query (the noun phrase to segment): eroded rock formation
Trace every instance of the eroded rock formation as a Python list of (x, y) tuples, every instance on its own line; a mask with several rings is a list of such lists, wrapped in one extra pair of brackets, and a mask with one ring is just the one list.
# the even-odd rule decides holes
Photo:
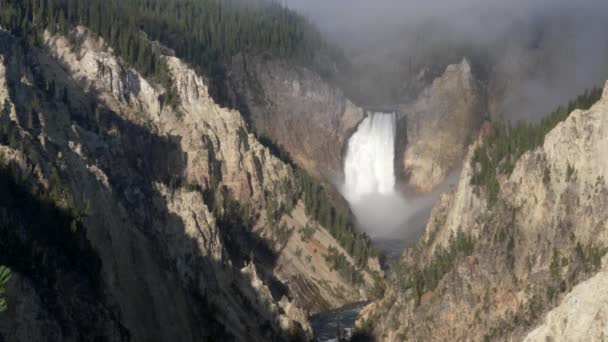
[[(68, 264), (54, 270), (46, 257), (39, 260), (41, 269), (53, 273), (39, 276), (17, 269), (8, 292), (9, 313), (0, 317), (0, 329), (7, 340), (41, 340), (47, 337), (68, 341), (96, 336), (112, 340), (159, 341), (190, 341), (203, 339), (263, 341), (278, 339), (307, 339), (311, 337), (307, 310), (320, 310), (367, 298), (366, 291), (376, 283), (366, 271), (363, 285), (354, 287), (329, 266), (324, 256), (329, 246), (344, 251), (326, 230), (303, 212), (293, 168), (277, 158), (250, 133), (240, 112), (219, 107), (210, 97), (204, 79), (176, 57), (166, 57), (181, 102), (177, 109), (163, 104), (161, 100), (166, 90), (145, 79), (114, 56), (110, 47), (81, 27), (71, 33), (83, 43), (76, 48), (65, 37), (45, 35), (45, 47), (23, 51), (14, 36), (0, 31), (0, 103), (6, 104), (9, 114), (0, 116), (5, 140), (0, 147), (0, 163), (13, 169), (26, 185), (52, 193), (60, 208), (78, 213), (79, 238), (88, 243), (77, 247), (99, 261), (99, 268), (91, 267), (91, 283), (76, 293), (68, 280), (79, 275)], [(52, 256), (48, 250), (31, 243), (37, 235), (28, 232), (24, 222), (24, 234), (14, 237), (40, 255)], [(267, 210), (270, 200), (292, 209), (280, 213), (279, 221), (270, 220)], [(315, 233), (305, 243), (298, 237), (305, 224), (315, 227)], [(282, 222), (292, 234), (277, 242), (276, 228)], [(49, 287), (58, 294), (49, 303)], [(92, 317), (85, 330), (78, 327)], [(310, 291), (298, 293), (303, 283)], [(5, 227), (6, 234), (18, 234)]]
[(461, 63), (448, 66), (442, 76), (434, 80), (431, 85), (424, 89), (413, 103), (401, 105), (400, 110), (403, 116), (399, 121), (398, 136), (399, 137), (397, 163), (400, 172), (415, 190), (422, 193), (430, 192), (443, 182), (451, 171), (458, 166), (465, 154), (467, 146), (471, 142), (479, 128), (484, 115), (482, 90), (472, 72), (469, 62), (465, 59)]
[[(577, 340), (582, 336), (594, 338), (605, 332), (608, 323), (598, 307), (592, 306), (583, 309), (575, 303), (578, 297), (582, 302), (589, 299), (580, 293), (585, 289), (599, 291), (604, 282), (600, 261), (608, 243), (608, 162), (603, 156), (608, 155), (608, 85), (602, 99), (589, 110), (576, 110), (564, 121), (548, 133), (542, 146), (525, 153), (515, 164), (513, 172), (499, 177), (500, 191), (496, 203), (489, 205), (485, 191), (470, 184), (476, 166), (471, 161), (480, 140), (470, 147), (458, 185), (451, 193), (442, 196), (434, 208), (424, 236), (416, 249), (409, 250), (402, 258), (403, 265), (411, 267), (396, 273), (393, 285), (383, 300), (373, 303), (364, 310), (358, 324), (367, 328), (380, 341), (422, 340), (428, 341), (459, 340), (521, 340), (536, 326), (542, 325), (527, 336), (532, 340), (543, 340), (558, 336), (563, 340)], [(555, 320), (577, 314), (588, 331), (583, 332), (567, 322)], [(474, 247), (458, 237), (470, 236)], [(445, 253), (450, 250), (462, 251), (454, 254)], [(598, 321), (590, 322), (590, 315)], [(545, 316), (554, 307), (554, 311)]]
[(288, 151), (296, 163), (315, 175), (331, 180), (342, 175), (343, 157), (348, 139), (364, 116), (364, 111), (347, 99), (340, 89), (326, 82), (317, 74), (305, 68), (297, 67), (282, 61), (250, 56), (246, 58), (240, 56), (233, 59), (232, 70), (232, 81), (238, 94), (245, 98), (247, 110), (253, 125), (260, 134), (266, 135)]

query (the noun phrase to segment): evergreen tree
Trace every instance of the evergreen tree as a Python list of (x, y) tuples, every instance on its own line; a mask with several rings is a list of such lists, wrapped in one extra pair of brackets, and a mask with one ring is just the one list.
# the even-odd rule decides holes
[[(71, 32), (78, 25), (83, 25), (105, 40), (124, 61), (148, 79), (161, 85), (166, 91), (160, 99), (163, 106), (168, 105), (176, 108), (180, 103), (170, 70), (156, 41), (174, 50), (177, 55), (220, 85), (224, 82), (225, 69), (235, 55), (242, 54), (268, 55), (289, 60), (314, 69), (325, 75), (332, 66), (319, 61), (339, 59), (339, 54), (328, 46), (323, 40), (320, 33), (304, 18), (272, 0), (45, 0), (0, 0), (0, 25), (23, 38), (29, 46), (40, 45), (43, 30), (66, 35), (76, 47), (80, 38)], [(313, 217), (330, 232), (356, 261), (359, 266), (365, 265), (369, 257), (376, 254), (367, 235), (356, 232), (348, 208), (339, 208), (324, 187), (311, 177), (300, 171), (298, 175), (300, 187), (299, 193), (304, 199), (307, 213)], [(67, 106), (71, 107), (68, 88), (56, 89), (57, 85), (49, 83), (45, 86), (50, 98), (56, 93)], [(26, 126), (33, 127), (35, 117), (32, 113)], [(277, 156), (288, 160), (287, 153), (279, 152)], [(101, 113), (95, 110), (95, 120), (101, 120)], [(33, 103), (33, 114), (38, 108)]]
[(488, 204), (491, 206), (496, 202), (500, 188), (497, 178), (498, 174), (511, 174), (515, 163), (524, 153), (542, 145), (547, 134), (559, 123), (565, 120), (574, 109), (588, 109), (602, 97), (602, 89), (596, 86), (590, 91), (586, 90), (583, 94), (568, 103), (566, 107), (561, 106), (537, 123), (531, 123), (523, 121), (519, 121), (513, 126), (498, 122), (493, 123), (491, 133), (485, 138), (483, 143), (475, 152), (472, 160), (474, 173), (471, 178), (471, 184), (483, 187), (488, 198)]
[(7, 98), (4, 102), (2, 109), (0, 112), (0, 118), (7, 117), (10, 115), (11, 110), (9, 102)]
[(0, 313), (1, 313), (7, 310), (7, 304), (5, 299), (4, 296), (9, 279), (10, 281), (11, 274), (10, 269), (4, 266), (0, 266)]
[[(272, 0), (44, 0), (2, 0), (0, 4), (0, 25), (23, 37), (30, 47), (40, 44), (40, 33), (44, 30), (65, 35), (76, 25), (84, 25), (106, 40), (125, 61), (145, 76), (162, 84), (169, 93), (172, 89), (169, 71), (152, 41), (158, 41), (175, 51), (177, 56), (187, 61), (217, 82), (223, 82), (225, 65), (229, 65), (233, 56), (240, 53), (251, 54), (269, 54), (277, 58), (285, 58), (316, 69), (323, 74), (330, 72), (332, 66), (320, 62), (322, 56), (329, 56), (333, 59), (341, 59), (340, 54), (325, 43), (320, 33), (304, 18)], [(174, 100), (170, 96), (168, 104)]]

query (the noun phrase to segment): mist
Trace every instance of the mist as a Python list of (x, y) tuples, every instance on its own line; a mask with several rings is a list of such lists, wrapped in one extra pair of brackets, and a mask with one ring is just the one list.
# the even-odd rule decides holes
[[(359, 103), (373, 105), (404, 103), (413, 100), (422, 89), (440, 75), (448, 64), (457, 63), (465, 56), (473, 63), (476, 76), (484, 86), (489, 96), (488, 115), (512, 121), (523, 119), (536, 120), (546, 115), (557, 106), (568, 101), (594, 85), (602, 86), (608, 75), (608, 1), (600, 0), (571, 1), (561, 0), (517, 0), (513, 1), (481, 0), (428, 1), (416, 0), (380, 0), (374, 1), (352, 0), (287, 0), (286, 4), (308, 17), (324, 32), (328, 40), (341, 47), (355, 67), (348, 76), (347, 93)], [(421, 84), (417, 78), (423, 70), (426, 77)]]
[(403, 28), (419, 26), (430, 20), (440, 20), (444, 26), (452, 28), (470, 40), (483, 43), (498, 37), (514, 23), (530, 21), (540, 16), (569, 14), (567, 15), (576, 16), (602, 13), (602, 18), (608, 16), (608, 2), (601, 0), (584, 0), (575, 2), (568, 0), (513, 0), (509, 1), (493, 0), (454, 0), (448, 1), (424, 0), (285, 0), (285, 4), (311, 19), (322, 30), (337, 41), (359, 44), (367, 44), (371, 39), (385, 37), (395, 40), (394, 33), (406, 33)]
[(344, 181), (338, 187), (348, 202), (356, 218), (359, 230), (366, 232), (378, 248), (390, 257), (397, 257), (406, 246), (416, 241), (422, 233), (431, 210), (440, 193), (445, 191), (459, 179), (459, 171), (453, 172), (441, 187), (431, 194), (419, 195), (405, 191), (406, 185), (398, 183), (395, 174), (395, 157), (396, 113), (368, 112), (366, 117), (359, 125), (356, 131), (350, 138), (344, 165)]
[[(330, 42), (340, 47), (352, 65), (342, 85), (348, 96), (360, 105), (378, 106), (404, 104), (414, 101), (422, 90), (443, 73), (448, 64), (458, 63), (465, 57), (472, 63), (474, 76), (478, 80), (485, 98), (488, 117), (513, 122), (520, 120), (536, 121), (547, 115), (559, 105), (564, 104), (593, 86), (602, 86), (608, 77), (608, 0), (571, 1), (567, 0), (454, 0), (450, 1), (408, 0), (287, 0), (286, 4), (306, 16), (316, 24)], [(409, 241), (416, 241), (422, 233), (432, 207), (440, 194), (456, 182), (458, 175), (456, 171), (439, 190), (424, 196), (403, 193), (403, 186), (396, 185), (394, 192), (373, 192), (349, 201), (362, 229), (386, 252), (399, 251)], [(366, 165), (378, 154), (377, 150), (368, 156), (363, 154), (354, 162), (358, 165)], [(361, 172), (359, 179), (376, 171), (370, 170)], [(373, 177), (370, 184), (377, 184)], [(346, 188), (345, 197), (350, 198)]]

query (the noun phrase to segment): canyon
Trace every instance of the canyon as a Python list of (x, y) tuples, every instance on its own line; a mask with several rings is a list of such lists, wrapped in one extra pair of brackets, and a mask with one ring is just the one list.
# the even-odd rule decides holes
[[(455, 23), (408, 24), (402, 38), (406, 45), (383, 50), (384, 38), (368, 52), (334, 46), (305, 18), (276, 2), (161, 1), (0, 1), (0, 341), (336, 341), (492, 341), (603, 340), (608, 333), (605, 316), (608, 256), (608, 83), (565, 102), (582, 87), (606, 78), (600, 37), (594, 49), (577, 50), (580, 18), (561, 24), (567, 14), (510, 21), (504, 30), (473, 44), (437, 40), (437, 32)], [(588, 51), (594, 58), (577, 73), (564, 66), (577, 65)], [(541, 113), (558, 99), (565, 104), (542, 118)], [(461, 31), (444, 36), (457, 38)]]
[[(407, 251), (401, 260), (403, 269), (396, 272), (383, 300), (373, 303), (364, 309), (358, 323), (362, 329), (368, 329), (379, 341), (467, 339), (476, 340), (545, 340), (553, 337), (566, 340), (582, 338), (580, 330), (569, 325), (555, 324), (558, 316), (564, 322), (578, 312), (577, 322), (588, 322), (588, 317), (599, 317), (603, 309), (593, 305), (582, 313), (577, 303), (587, 300), (581, 294), (581, 289), (599, 286), (604, 272), (605, 234), (608, 222), (606, 214), (606, 163), (596, 158), (606, 154), (606, 137), (608, 86), (602, 98), (588, 110), (576, 110), (547, 134), (541, 146), (523, 154), (515, 163), (512, 174), (498, 178), (500, 189), (496, 203), (489, 204), (488, 192), (478, 190), (471, 182), (479, 166), (474, 160), (475, 150), (485, 143), (482, 135), (469, 149), (457, 187), (441, 197), (433, 209), (423, 237), (416, 247)], [(438, 258), (446, 258), (447, 266), (432, 285), (417, 288), (411, 275), (438, 267)], [(600, 319), (590, 325), (587, 337), (597, 340), (607, 323)], [(444, 256), (447, 251), (459, 251), (455, 260)]]
[[(343, 256), (350, 265), (355, 263), (337, 240), (307, 213), (301, 200), (294, 169), (270, 153), (247, 129), (241, 113), (217, 105), (209, 96), (204, 79), (176, 57), (166, 57), (181, 101), (179, 108), (163, 106), (158, 97), (165, 91), (123, 64), (101, 38), (95, 38), (85, 27), (78, 27), (67, 37), (45, 34), (45, 47), (23, 51), (17, 38), (5, 31), (1, 31), (1, 96), (8, 115), (0, 117), (7, 144), (0, 147), (2, 165), (29, 187), (47, 189), (55, 195), (61, 209), (85, 213), (78, 221), (78, 236), (91, 244), (80, 253), (89, 253), (101, 266), (92, 274), (93, 282), (73, 296), (68, 279), (83, 277), (67, 263), (55, 278), (48, 248), (34, 244), (37, 232), (28, 232), (27, 222), (17, 216), (25, 235), (11, 237), (25, 246), (25, 252), (41, 254), (39, 268), (48, 269), (48, 278), (35, 278), (31, 270), (15, 268), (7, 293), (8, 313), (0, 318), (3, 335), (10, 340), (78, 340), (92, 334), (111, 340), (188, 340), (223, 336), (227, 339), (264, 341), (270, 338), (310, 338), (312, 333), (308, 320), (308, 311), (320, 311), (369, 298), (381, 279), (371, 274), (380, 270), (370, 258), (369, 268), (362, 269), (362, 283), (354, 284), (344, 278), (325, 257), (330, 249)], [(44, 85), (50, 82), (68, 94), (63, 104)], [(33, 97), (40, 100), (32, 112), (21, 110)], [(84, 322), (83, 310), (98, 318)], [(69, 42), (75, 36), (83, 43), (77, 48)], [(268, 211), (270, 200), (277, 204), (274, 212)], [(62, 329), (85, 324), (87, 328)], [(48, 297), (49, 285), (56, 297)], [(6, 227), (3, 234), (16, 234)]]

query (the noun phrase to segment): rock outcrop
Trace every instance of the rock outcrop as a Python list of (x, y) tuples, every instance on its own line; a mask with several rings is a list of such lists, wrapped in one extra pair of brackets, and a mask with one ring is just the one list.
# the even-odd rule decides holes
[[(515, 164), (513, 173), (499, 176), (500, 193), (494, 205), (488, 202), (485, 191), (470, 184), (475, 166), (471, 162), (476, 146), (485, 143), (480, 139), (470, 148), (458, 186), (449, 194), (443, 195), (433, 210), (424, 235), (417, 248), (407, 251), (402, 260), (403, 269), (397, 271), (385, 298), (368, 306), (363, 312), (357, 325), (367, 327), (379, 341), (432, 340), (521, 340), (536, 326), (542, 323), (546, 312), (558, 307), (544, 319), (546, 323), (530, 334), (529, 338), (576, 340), (583, 336), (596, 338), (606, 331), (608, 320), (596, 306), (581, 308), (584, 290), (604, 291), (604, 270), (597, 274), (608, 245), (608, 163), (604, 157), (608, 152), (608, 84), (602, 98), (588, 110), (576, 110), (546, 135), (543, 145), (522, 155)], [(563, 317), (573, 317), (579, 311), (581, 324), (591, 329), (585, 332), (575, 327), (578, 323), (562, 321)], [(462, 236), (470, 236), (472, 248)]]
[(565, 341), (605, 341), (608, 337), (607, 311), (608, 307), (608, 273), (605, 268), (596, 275), (573, 288), (563, 300), (559, 306), (548, 313), (542, 325), (538, 327), (527, 335), (523, 342)]
[[(234, 102), (242, 108), (257, 131), (285, 149), (298, 165), (315, 175), (332, 181), (342, 176), (343, 158), (350, 137), (365, 115), (365, 111), (349, 101), (339, 89), (327, 83), (318, 75), (304, 68), (293, 67), (284, 62), (266, 58), (237, 56), (233, 59), (230, 81), (235, 90)], [(426, 193), (437, 188), (460, 162), (464, 156), (466, 149), (483, 120), (484, 99), (481, 88), (473, 74), (466, 58), (461, 63), (448, 66), (442, 76), (434, 80), (414, 101), (398, 106), (401, 114), (398, 120), (397, 135), (397, 173), (419, 192)]]
[(332, 180), (337, 176), (342, 175), (343, 157), (348, 139), (364, 117), (364, 111), (345, 97), (341, 90), (327, 83), (317, 74), (303, 67), (297, 67), (282, 61), (250, 56), (239, 56), (234, 58), (231, 70), (231, 81), (237, 93), (236, 98), (241, 97), (241, 105), (247, 113), (254, 127), (260, 134), (265, 135), (286, 150), (298, 165), (317, 176)]
[[(67, 273), (41, 281), (32, 274), (15, 269), (15, 281), (7, 293), (9, 313), (0, 317), (0, 334), (9, 341), (38, 340), (33, 334), (41, 327), (50, 326), (56, 340), (81, 340), (94, 335), (107, 340), (162, 341), (187, 341), (208, 339), (257, 341), (303, 339), (312, 337), (307, 310), (318, 310), (365, 298), (365, 288), (371, 288), (374, 282), (368, 273), (361, 288), (344, 281), (322, 256), (329, 246), (340, 248), (338, 243), (324, 228), (305, 215), (301, 206), (295, 206), (299, 195), (293, 168), (277, 158), (250, 133), (240, 112), (219, 107), (210, 97), (204, 79), (176, 57), (166, 57), (180, 100), (179, 109), (164, 105), (160, 99), (166, 91), (125, 66), (102, 39), (95, 38), (82, 26), (72, 33), (83, 43), (76, 49), (65, 37), (45, 35), (45, 48), (23, 51), (10, 34), (0, 31), (0, 101), (6, 104), (10, 115), (0, 117), (5, 140), (0, 147), (0, 165), (12, 168), (27, 185), (52, 193), (56, 206), (77, 214), (83, 241), (91, 244), (85, 251), (101, 262), (98, 270), (91, 268), (93, 283), (78, 293), (70, 293), (71, 268), (52, 269), (46, 257), (39, 262), (54, 273)], [(307, 243), (317, 246), (300, 253), (299, 240), (284, 241), (273, 249), (268, 247), (278, 223), (268, 218), (269, 201), (293, 208), (280, 215), (288, 224), (294, 240), (305, 223), (315, 226), (317, 233)], [(72, 333), (74, 325), (88, 317), (99, 317), (87, 331)], [(315, 254), (297, 269), (291, 269), (292, 260)], [(87, 298), (87, 316), (76, 311), (82, 298)], [(302, 295), (296, 291), (303, 282), (312, 290)], [(37, 237), (30, 232), (17, 236), (27, 242)], [(290, 280), (299, 271), (301, 282)], [(53, 302), (49, 304), (49, 293), (55, 292)], [(63, 314), (58, 316), (51, 310), (58, 308)]]
[(400, 173), (407, 179), (409, 184), (418, 192), (427, 193), (433, 190), (443, 182), (451, 171), (456, 168), (464, 156), (468, 145), (473, 139), (483, 119), (483, 98), (480, 86), (472, 73), (470, 63), (465, 59), (459, 64), (449, 65), (442, 76), (434, 80), (432, 84), (422, 91), (416, 100), (412, 103), (401, 105), (400, 110), (402, 116), (398, 121), (398, 134), (397, 163)]

